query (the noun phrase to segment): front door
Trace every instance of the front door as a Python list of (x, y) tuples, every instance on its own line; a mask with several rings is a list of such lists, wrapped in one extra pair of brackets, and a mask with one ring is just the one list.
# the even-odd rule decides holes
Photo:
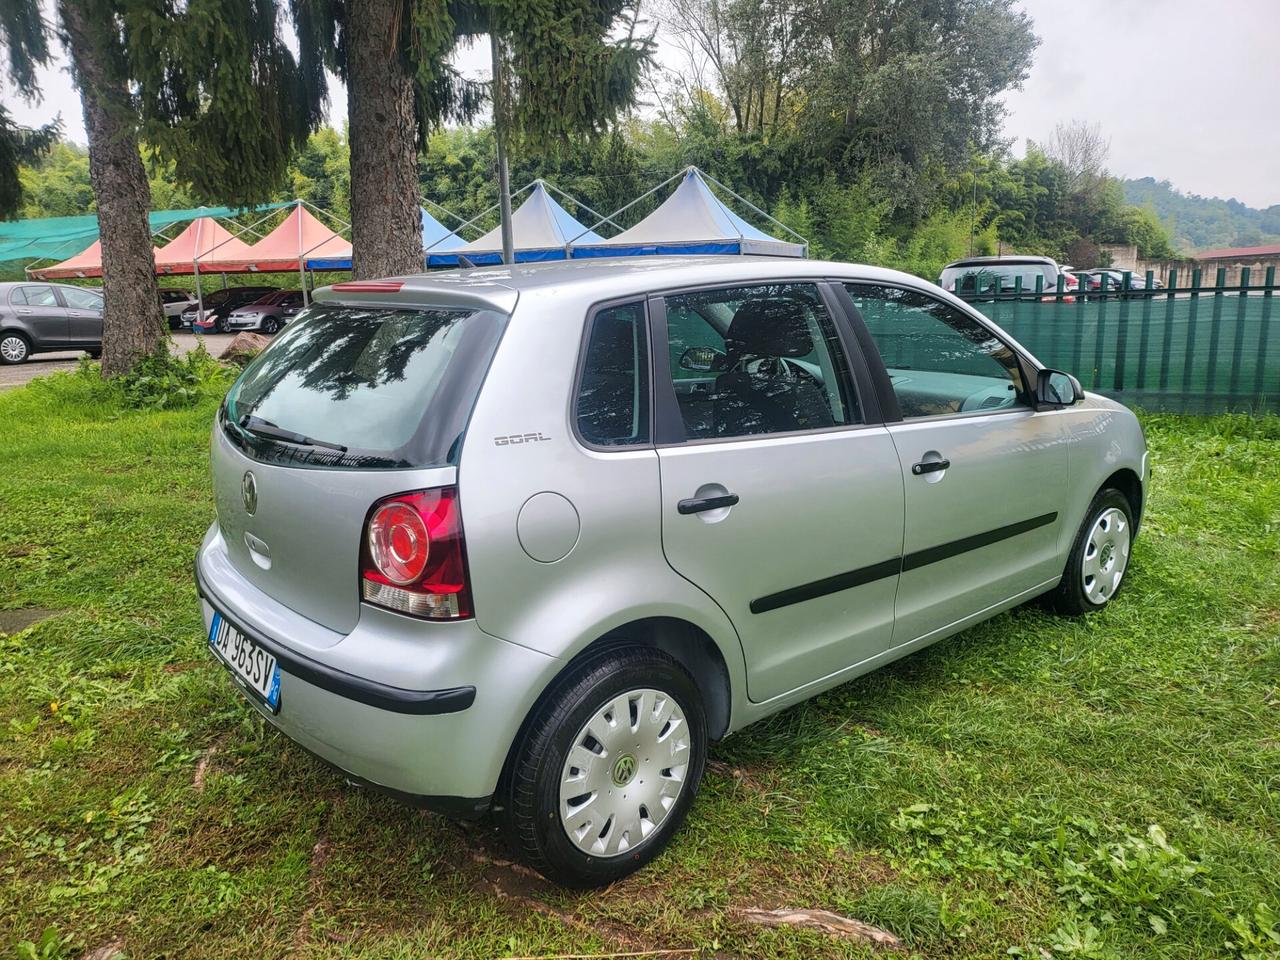
[(103, 321), (103, 296), (95, 291), (68, 286), (62, 286), (58, 289), (67, 305), (68, 323), (68, 340), (71, 345), (82, 346), (95, 346), (101, 344)]
[(865, 424), (846, 352), (816, 283), (775, 283), (669, 295), (655, 302), (655, 336), (662, 337), (664, 312), (667, 345), (655, 348), (656, 403), (674, 426), (670, 435), (659, 437), (663, 547), (670, 566), (715, 599), (734, 623), (745, 651), (750, 699), (759, 703), (829, 677), (889, 648), (903, 530), (903, 490), (893, 443), (884, 426)]
[(1063, 561), (1058, 550), (1068, 478), (1068, 439), (1057, 411), (1036, 412), (1017, 355), (991, 329), (957, 308), (918, 291), (886, 285), (850, 284), (844, 285), (883, 360), (902, 419), (888, 427), (902, 465), (906, 513), (901, 580), (896, 601), (895, 645), (937, 634), (997, 604), (1041, 586), (1061, 574)]
[(52, 287), (46, 284), (24, 284), (13, 289), (10, 296), (10, 304), (32, 332), (36, 341), (34, 345), (37, 349), (58, 348), (68, 343), (68, 313), (57, 298)]

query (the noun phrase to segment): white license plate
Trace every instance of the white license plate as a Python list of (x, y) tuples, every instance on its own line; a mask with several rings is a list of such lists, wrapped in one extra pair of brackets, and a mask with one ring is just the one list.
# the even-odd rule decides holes
[(280, 671), (275, 657), (246, 637), (219, 613), (215, 612), (210, 626), (209, 643), (216, 655), (222, 660), (242, 686), (267, 704), (273, 712), (278, 712), (280, 695)]

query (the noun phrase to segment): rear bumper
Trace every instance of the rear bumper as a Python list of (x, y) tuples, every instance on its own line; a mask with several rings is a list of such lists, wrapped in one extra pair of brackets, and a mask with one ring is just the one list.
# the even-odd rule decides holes
[(355, 629), (343, 637), (274, 601), (238, 574), (228, 561), (220, 532), (212, 526), (196, 559), (196, 578), (207, 633), (215, 609), (277, 658), (281, 670), (280, 709), (275, 713), (246, 692), (244, 697), (274, 727), (356, 783), (390, 794), (405, 802), (455, 816), (478, 816), (488, 807), (510, 747), (543, 679), (553, 676), (560, 661), (487, 635), (471, 621), (443, 624), (426, 623), (365, 606)]

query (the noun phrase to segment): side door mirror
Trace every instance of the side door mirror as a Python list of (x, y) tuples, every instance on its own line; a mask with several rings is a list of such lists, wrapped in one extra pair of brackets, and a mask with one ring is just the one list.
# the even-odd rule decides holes
[(679, 366), (683, 369), (698, 372), (710, 372), (722, 369), (726, 356), (724, 352), (710, 346), (696, 346), (686, 349), (679, 359)]
[(1058, 407), (1069, 406), (1079, 402), (1084, 398), (1084, 390), (1077, 378), (1064, 372), (1050, 369), (1041, 369), (1037, 377), (1036, 398), (1039, 406)]

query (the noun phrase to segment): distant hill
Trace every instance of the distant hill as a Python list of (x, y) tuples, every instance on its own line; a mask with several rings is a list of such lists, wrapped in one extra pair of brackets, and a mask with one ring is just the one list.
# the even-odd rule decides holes
[(1174, 240), (1174, 246), (1187, 253), (1205, 249), (1280, 243), (1280, 203), (1261, 211), (1233, 199), (1208, 198), (1179, 192), (1166, 180), (1158, 181), (1151, 177), (1132, 180), (1121, 180), (1126, 201), (1140, 207), (1151, 206)]

